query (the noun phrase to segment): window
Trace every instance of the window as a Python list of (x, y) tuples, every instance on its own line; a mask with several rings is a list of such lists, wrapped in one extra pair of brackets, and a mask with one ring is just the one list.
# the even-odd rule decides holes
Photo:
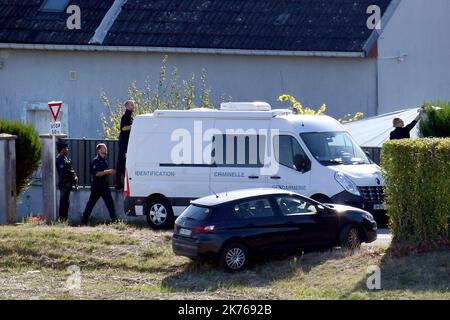
[(353, 164), (370, 164), (370, 160), (361, 148), (355, 143), (353, 141), (347, 132), (326, 132), (322, 133), (305, 133), (301, 134), (302, 138), (312, 155), (323, 165), (337, 165), (342, 164), (346, 165)]
[(213, 137), (212, 152), (211, 154), (212, 158), (212, 163), (218, 166), (223, 167), (264, 167), (264, 159), (266, 144), (266, 137), (262, 135), (236, 135), (227, 134), (225, 135), (216, 135)]
[(283, 215), (287, 216), (292, 215), (311, 215), (317, 213), (317, 209), (315, 205), (305, 199), (297, 197), (284, 196), (280, 196), (275, 199)]
[(41, 12), (61, 12), (65, 11), (70, 1), (71, 0), (45, 0), (43, 4), (40, 9)]
[(234, 206), (234, 212), (237, 217), (241, 219), (246, 219), (259, 218), (270, 217), (274, 216), (272, 208), (268, 199), (260, 199), (252, 201), (239, 203)]
[(296, 139), (292, 136), (286, 135), (281, 135), (274, 138), (274, 148), (275, 158), (280, 164), (295, 170), (297, 170), (295, 163), (301, 159), (301, 161), (305, 162), (305, 167), (308, 167), (308, 164), (310, 164), (309, 160), (307, 156)]
[(206, 219), (210, 213), (210, 209), (193, 205), (191, 205), (183, 212), (182, 217), (189, 218), (193, 220), (200, 221), (202, 221)]

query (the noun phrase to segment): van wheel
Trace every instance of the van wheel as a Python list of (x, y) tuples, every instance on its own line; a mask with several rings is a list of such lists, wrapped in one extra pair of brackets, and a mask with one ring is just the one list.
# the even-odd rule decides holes
[(344, 228), (343, 229), (340, 234), (340, 244), (341, 248), (351, 250), (356, 250), (360, 248), (362, 240), (361, 239), (361, 235), (359, 230), (356, 226), (352, 225), (349, 225)]
[(145, 207), (145, 214), (147, 218), (147, 222), (152, 229), (169, 229), (173, 227), (174, 217), (173, 210), (171, 204), (166, 198), (158, 196), (160, 197), (154, 197), (149, 200)]
[(222, 251), (220, 259), (220, 264), (226, 272), (232, 272), (230, 273), (241, 271), (246, 267), (248, 263), (249, 257), (248, 251), (245, 246), (239, 243), (233, 243), (226, 246)]

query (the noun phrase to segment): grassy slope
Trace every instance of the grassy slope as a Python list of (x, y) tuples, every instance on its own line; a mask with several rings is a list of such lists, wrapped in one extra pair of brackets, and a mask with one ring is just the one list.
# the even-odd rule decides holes
[[(171, 232), (153, 232), (145, 228), (123, 225), (73, 228), (62, 225), (44, 226), (33, 224), (24, 224), (16, 226), (0, 227), (0, 299), (23, 298), (27, 299), (82, 298), (107, 299), (208, 299), (401, 299), (450, 299), (450, 251), (417, 255), (401, 258), (391, 258), (384, 254), (387, 248), (366, 246), (352, 256), (337, 249), (330, 252), (293, 256), (258, 263), (245, 272), (237, 274), (226, 274), (214, 266), (192, 262), (188, 259), (174, 256), (170, 246)], [(373, 291), (366, 290), (367, 268), (371, 265), (381, 266), (382, 286), (383, 290)], [(80, 266), (82, 276), (81, 291), (69, 291), (64, 287), (68, 276), (66, 269), (72, 265)]]

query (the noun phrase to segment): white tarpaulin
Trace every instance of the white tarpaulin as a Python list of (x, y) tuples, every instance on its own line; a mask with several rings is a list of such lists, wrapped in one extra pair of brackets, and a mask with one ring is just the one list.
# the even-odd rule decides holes
[[(413, 109), (408, 109), (395, 112), (365, 119), (345, 124), (343, 125), (351, 134), (360, 146), (367, 147), (382, 147), (383, 143), (389, 140), (390, 132), (394, 130), (393, 125), (393, 118), (401, 118), (407, 126), (417, 117), (419, 108), (415, 108)], [(418, 124), (411, 132), (411, 138), (418, 138)]]

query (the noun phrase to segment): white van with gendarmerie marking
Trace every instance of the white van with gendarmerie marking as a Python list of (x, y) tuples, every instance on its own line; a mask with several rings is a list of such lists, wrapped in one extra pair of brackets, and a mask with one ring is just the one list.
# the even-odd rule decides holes
[(376, 215), (384, 215), (383, 198), (383, 183), (379, 166), (373, 163), (339, 122), (328, 116), (316, 116), (296, 115), (288, 110), (273, 110), (266, 102), (249, 103), (227, 103), (221, 105), (221, 109), (159, 110), (152, 114), (137, 116), (134, 121), (128, 146), (125, 182), (125, 210), (128, 215), (146, 216), (150, 226), (157, 229), (170, 227), (175, 219), (193, 200), (207, 195), (248, 188), (279, 188), (300, 193), (323, 203), (335, 203), (359, 207)]

